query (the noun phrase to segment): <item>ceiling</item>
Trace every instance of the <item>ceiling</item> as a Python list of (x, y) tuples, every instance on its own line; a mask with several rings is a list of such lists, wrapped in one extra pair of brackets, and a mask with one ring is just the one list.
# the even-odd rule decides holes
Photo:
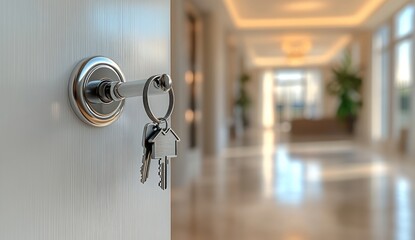
[(341, 27), (351, 27), (360, 25), (382, 5), (387, 0), (254, 0), (223, 0), (235, 24), (239, 28), (270, 28), (274, 27), (287, 28), (311, 26), (314, 27), (336, 26)]
[(325, 64), (335, 57), (338, 52), (340, 51), (350, 42), (351, 38), (349, 34), (333, 33), (300, 33), (259, 35), (246, 36), (244, 39), (244, 48), (248, 57), (253, 65), (257, 67), (294, 66), (312, 66)]
[[(331, 0), (333, 1), (325, 0), (312, 1), (298, 0), (263, 0), (261, 5), (257, 1), (247, 0), (240, 0), (235, 6), (238, 16), (243, 19), (277, 19), (275, 20), (286, 18), (290, 19), (305, 18), (337, 17), (345, 17), (353, 15), (361, 9), (362, 2), (367, 2), (370, 0), (351, 0), (347, 1), (341, 0)], [(337, 9), (335, 14), (331, 9)]]
[(350, 42), (354, 33), (359, 29), (365, 26), (376, 14), (383, 22), (386, 10), (395, 9), (410, 0), (221, 0), (242, 41), (245, 54), (251, 66), (260, 67), (284, 67), (318, 65), (327, 64), (340, 53)]

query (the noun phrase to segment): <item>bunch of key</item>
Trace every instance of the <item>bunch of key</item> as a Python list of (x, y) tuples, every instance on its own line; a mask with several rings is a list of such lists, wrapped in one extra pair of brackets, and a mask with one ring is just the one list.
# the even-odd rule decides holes
[[(142, 163), (141, 172), (141, 181), (143, 184), (148, 180), (151, 160), (158, 160), (159, 166), (159, 170), (158, 174), (160, 178), (159, 186), (163, 190), (167, 189), (168, 183), (168, 169), (169, 159), (177, 156), (177, 151), (178, 143), (180, 140), (176, 133), (168, 126), (168, 121), (164, 119), (158, 123), (154, 122), (146, 124), (143, 133), (143, 137), (142, 141), (143, 151)], [(165, 126), (164, 128), (161, 126), (164, 121)]]

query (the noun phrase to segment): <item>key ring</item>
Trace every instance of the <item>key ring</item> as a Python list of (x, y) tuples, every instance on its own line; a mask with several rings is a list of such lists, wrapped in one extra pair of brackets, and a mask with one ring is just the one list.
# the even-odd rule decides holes
[(168, 120), (170, 118), (173, 111), (175, 98), (174, 99), (174, 94), (172, 86), (169, 91), (169, 104), (167, 112), (165, 116), (161, 118), (157, 118), (151, 110), (149, 103), (148, 94), (149, 96), (149, 88), (151, 84), (155, 82), (161, 78), (161, 75), (156, 75), (151, 77), (150, 77), (145, 84), (143, 92), (143, 98), (144, 108), (149, 118), (154, 122), (158, 124), (159, 124), (163, 121), (167, 122), (167, 118)]
[(160, 128), (163, 129), (163, 131), (167, 131), (170, 127), (169, 122), (168, 123), (167, 119), (163, 118), (159, 118), (160, 123), (158, 124), (160, 125), (164, 123), (165, 123), (165, 127), (164, 128)]

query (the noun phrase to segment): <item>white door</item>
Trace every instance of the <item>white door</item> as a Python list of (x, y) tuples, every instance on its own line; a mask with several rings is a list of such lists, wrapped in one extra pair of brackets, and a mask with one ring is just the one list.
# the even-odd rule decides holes
[[(119, 120), (110, 126), (103, 128), (91, 127), (81, 121), (72, 110), (68, 100), (68, 83), (72, 70), (82, 59), (98, 55), (109, 57), (119, 64), (127, 80), (141, 79), (170, 71), (170, 1), (166, 0), (1, 0), (0, 5), (0, 197), (0, 240), (109, 240), (140, 239), (165, 240), (170, 239), (170, 190), (162, 191), (158, 186), (157, 166), (153, 161), (149, 181), (145, 184), (140, 184), (141, 136), (144, 126), (149, 120), (144, 110), (141, 97), (126, 100), (126, 106)], [(151, 105), (159, 114), (163, 114), (167, 105), (165, 96), (150, 97)]]

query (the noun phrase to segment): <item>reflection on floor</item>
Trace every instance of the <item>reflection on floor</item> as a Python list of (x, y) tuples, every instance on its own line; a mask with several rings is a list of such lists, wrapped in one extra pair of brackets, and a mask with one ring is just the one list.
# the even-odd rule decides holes
[(350, 142), (277, 144), (275, 144), (273, 131), (263, 134), (262, 146), (231, 147), (224, 157), (216, 159), (206, 159), (203, 166), (202, 174), (189, 189), (176, 190), (172, 191), (172, 240), (310, 240), (367, 240), (371, 239), (382, 240), (409, 240), (415, 238), (413, 209), (415, 205), (412, 180), (400, 161), (383, 158)]

